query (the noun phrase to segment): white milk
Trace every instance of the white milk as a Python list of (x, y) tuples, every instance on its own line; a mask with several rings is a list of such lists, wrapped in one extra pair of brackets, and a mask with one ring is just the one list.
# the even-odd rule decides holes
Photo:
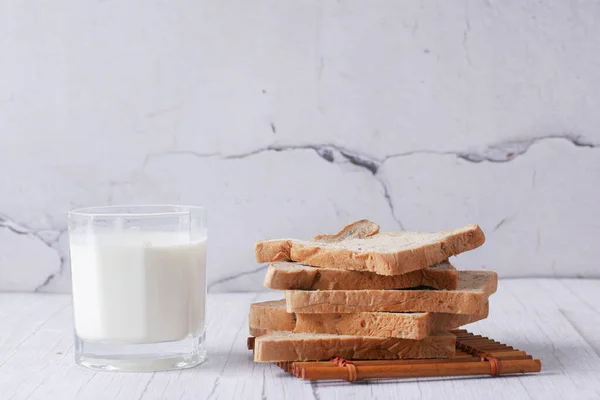
[(181, 340), (191, 335), (196, 336), (202, 333), (205, 318), (206, 266), (206, 239), (189, 243), (189, 235), (163, 232), (126, 232), (103, 234), (72, 239), (70, 248), (73, 289), (75, 331), (84, 340), (99, 342), (138, 343), (152, 343)]

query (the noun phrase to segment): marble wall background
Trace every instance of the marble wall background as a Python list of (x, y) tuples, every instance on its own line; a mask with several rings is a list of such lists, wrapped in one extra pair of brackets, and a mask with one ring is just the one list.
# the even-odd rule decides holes
[(265, 270), (253, 261), (252, 246), (257, 238), (308, 237), (319, 232), (333, 232), (352, 220), (366, 217), (379, 222), (385, 230), (440, 230), (478, 222), (488, 235), (486, 246), (453, 260), (459, 268), (487, 268), (499, 271), (501, 277), (532, 276), (600, 277), (597, 261), (600, 257), (600, 188), (600, 3), (592, 1), (431, 1), (267, 0), (245, 1), (96, 1), (0, 1), (0, 290), (69, 291), (68, 243), (65, 215), (70, 208), (101, 204), (174, 202), (204, 205), (210, 209), (209, 281), (211, 291), (258, 290)]

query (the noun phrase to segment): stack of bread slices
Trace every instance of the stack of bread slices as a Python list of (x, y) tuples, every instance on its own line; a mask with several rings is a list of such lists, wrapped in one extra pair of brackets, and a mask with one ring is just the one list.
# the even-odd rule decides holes
[(345, 227), (336, 235), (319, 235), (309, 240), (286, 239), (261, 241), (255, 244), (255, 253), (258, 263), (270, 262), (265, 280), (266, 287), (285, 291), (285, 299), (252, 304), (249, 317), (250, 333), (254, 338), (254, 361), (262, 362), (326, 360), (336, 357), (359, 359), (449, 358), (455, 355), (455, 337), (447, 331), (486, 318), (488, 314), (488, 298), (497, 289), (497, 274), (490, 271), (457, 271), (448, 261), (449, 257), (480, 247), (486, 241), (482, 231), (476, 224), (450, 231), (430, 233), (394, 232), (379, 233), (379, 225), (364, 219)]

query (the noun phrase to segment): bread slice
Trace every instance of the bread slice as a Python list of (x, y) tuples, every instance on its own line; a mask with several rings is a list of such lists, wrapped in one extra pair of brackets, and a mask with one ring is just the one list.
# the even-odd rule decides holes
[(395, 232), (379, 233), (378, 225), (366, 220), (361, 220), (344, 227), (337, 235), (319, 235), (310, 240), (287, 239), (260, 241), (255, 244), (255, 255), (258, 262), (269, 262), (285, 260), (297, 261), (311, 266), (373, 272), (382, 275), (396, 275), (424, 268), (441, 262), (452, 256), (481, 246), (486, 239), (478, 225), (470, 225), (451, 231), (444, 231), (435, 233)]
[(409, 312), (429, 312), (463, 314), (482, 314), (489, 296), (497, 290), (497, 273), (490, 271), (458, 271), (458, 286), (456, 290), (405, 289), (401, 290), (349, 290), (345, 291), (333, 290), (306, 291), (292, 290), (285, 291), (287, 312), (306, 313), (350, 313), (370, 311)]
[(293, 262), (278, 261), (270, 264), (265, 277), (264, 284), (267, 288), (283, 290), (348, 290), (371, 289), (398, 289), (422, 286), (426, 286), (438, 289), (456, 289), (458, 280), (457, 270), (447, 260), (433, 266), (399, 275), (385, 276), (369, 272), (315, 267)]
[(455, 356), (455, 336), (445, 332), (419, 340), (391, 338), (381, 338), (354, 336), (283, 332), (274, 332), (256, 338), (254, 344), (254, 362), (304, 361), (328, 360), (334, 357), (341, 357), (347, 359), (398, 359), (409, 358), (413, 359), (428, 358), (449, 358)]
[(285, 300), (256, 303), (251, 305), (249, 321), (250, 335), (255, 336), (261, 336), (273, 331), (292, 331), (296, 333), (319, 333), (381, 337), (392, 337), (419, 340), (431, 335), (436, 332), (451, 330), (470, 323), (486, 318), (488, 314), (488, 307), (487, 302), (482, 314), (475, 315), (439, 313), (401, 313), (379, 312), (361, 312), (349, 314), (338, 314), (334, 313), (320, 314), (295, 314), (286, 312)]
[(272, 331), (294, 331), (296, 324), (296, 315), (293, 313), (287, 313), (285, 301), (283, 298), (282, 300), (268, 301), (251, 304), (249, 316), (249, 327), (251, 336), (260, 336)]

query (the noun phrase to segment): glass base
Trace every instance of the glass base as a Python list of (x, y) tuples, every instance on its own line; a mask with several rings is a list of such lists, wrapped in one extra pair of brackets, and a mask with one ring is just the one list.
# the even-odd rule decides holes
[(140, 372), (150, 372), (179, 369), (190, 368), (198, 365), (206, 360), (206, 351), (204, 341), (204, 335), (199, 337), (186, 339), (180, 341), (144, 344), (119, 344), (87, 341), (75, 335), (75, 360), (77, 364), (94, 370), (105, 371)]

